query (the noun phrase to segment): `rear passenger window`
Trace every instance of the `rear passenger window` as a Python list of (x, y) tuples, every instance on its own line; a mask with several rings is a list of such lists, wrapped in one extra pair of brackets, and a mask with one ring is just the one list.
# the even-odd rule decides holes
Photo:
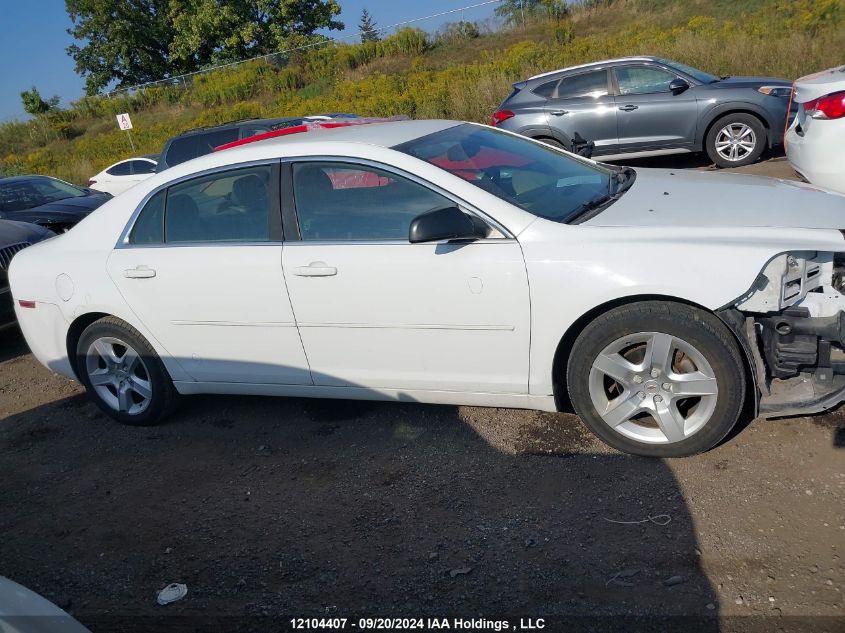
[(149, 200), (139, 215), (131, 232), (129, 242), (135, 244), (211, 242), (261, 242), (270, 240), (270, 216), (273, 199), (271, 181), (272, 167), (259, 166), (217, 173), (177, 184), (159, 192)]
[(168, 191), (165, 219), (165, 241), (169, 243), (188, 242), (251, 241), (269, 241), (269, 216), (271, 167), (261, 166), (217, 173), (171, 186)]
[(147, 203), (139, 215), (130, 235), (130, 243), (137, 244), (149, 244), (162, 243), (164, 239), (164, 212), (166, 196), (166, 190), (161, 190), (154, 195)]
[(343, 163), (313, 163), (294, 163), (293, 172), (295, 202), (302, 240), (407, 240), (411, 221), (420, 214), (433, 209), (455, 206), (448, 199), (419, 184), (380, 169)]
[(570, 77), (566, 77), (562, 79), (557, 89), (556, 98), (563, 99), (586, 97), (598, 98), (608, 94), (608, 82), (607, 73), (604, 69), (600, 71), (590, 72)]
[(148, 161), (142, 160), (135, 160), (130, 163), (132, 170), (132, 174), (138, 175), (143, 174), (151, 174), (155, 172), (155, 164)]

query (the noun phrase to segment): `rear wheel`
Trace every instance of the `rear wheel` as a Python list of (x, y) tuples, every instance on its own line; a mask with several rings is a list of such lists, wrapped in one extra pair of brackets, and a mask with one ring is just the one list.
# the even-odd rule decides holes
[(707, 152), (710, 158), (717, 166), (725, 168), (743, 166), (756, 162), (763, 153), (766, 143), (766, 129), (760, 120), (753, 115), (742, 113), (727, 114), (715, 122), (708, 132), (705, 142)]
[(143, 426), (157, 424), (172, 410), (177, 398), (177, 393), (165, 368), (155, 351), (139, 332), (121, 320), (111, 317), (106, 317), (91, 324), (83, 331), (77, 346), (77, 373), (92, 399), (98, 407), (113, 418), (124, 424)]
[(612, 309), (588, 325), (575, 342), (570, 357), (567, 376), (570, 398), (581, 419), (599, 437), (609, 445), (622, 451), (645, 456), (670, 457), (690, 455), (710, 449), (725, 437), (736, 423), (742, 410), (745, 391), (745, 372), (739, 349), (727, 327), (712, 314), (690, 306), (665, 302), (645, 302)]

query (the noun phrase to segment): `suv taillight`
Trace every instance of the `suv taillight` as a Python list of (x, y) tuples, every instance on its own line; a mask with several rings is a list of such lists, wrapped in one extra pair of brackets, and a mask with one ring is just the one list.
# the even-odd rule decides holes
[(496, 126), (506, 120), (511, 118), (515, 116), (513, 112), (509, 110), (498, 110), (491, 116), (490, 123), (491, 126)]
[(837, 119), (845, 117), (845, 91), (830, 94), (820, 98), (804, 103), (803, 106), (806, 114), (815, 119)]

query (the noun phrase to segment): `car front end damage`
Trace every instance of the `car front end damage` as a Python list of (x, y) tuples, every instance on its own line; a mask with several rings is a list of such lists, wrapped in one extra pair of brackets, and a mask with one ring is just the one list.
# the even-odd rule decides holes
[(845, 252), (791, 251), (772, 258), (758, 276), (749, 291), (718, 313), (741, 339), (752, 365), (758, 392), (758, 413), (765, 417), (811, 414), (828, 409), (845, 400)]

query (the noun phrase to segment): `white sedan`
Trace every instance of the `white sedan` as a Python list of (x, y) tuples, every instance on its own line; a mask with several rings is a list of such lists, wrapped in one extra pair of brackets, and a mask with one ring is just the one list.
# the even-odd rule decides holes
[(649, 456), (681, 456), (706, 450), (723, 440), (741, 418), (820, 411), (845, 399), (843, 294), (845, 197), (798, 183), (741, 175), (609, 167), (488, 126), (448, 121), (404, 121), (315, 130), (244, 144), (173, 167), (107, 203), (67, 234), (21, 251), (12, 262), (10, 276), (20, 325), (36, 357), (54, 371), (81, 381), (99, 407), (124, 424), (155, 424), (171, 411), (180, 394), (252, 394), (364, 399), (559, 410), (572, 406), (600, 439), (621, 450)]
[(845, 65), (795, 80), (793, 99), (799, 104), (798, 112), (786, 135), (786, 147), (788, 160), (793, 168), (810, 183), (845, 194)]
[(87, 187), (116, 196), (142, 181), (152, 176), (156, 172), (157, 161), (152, 157), (140, 157), (123, 160), (111, 165), (90, 178)]

